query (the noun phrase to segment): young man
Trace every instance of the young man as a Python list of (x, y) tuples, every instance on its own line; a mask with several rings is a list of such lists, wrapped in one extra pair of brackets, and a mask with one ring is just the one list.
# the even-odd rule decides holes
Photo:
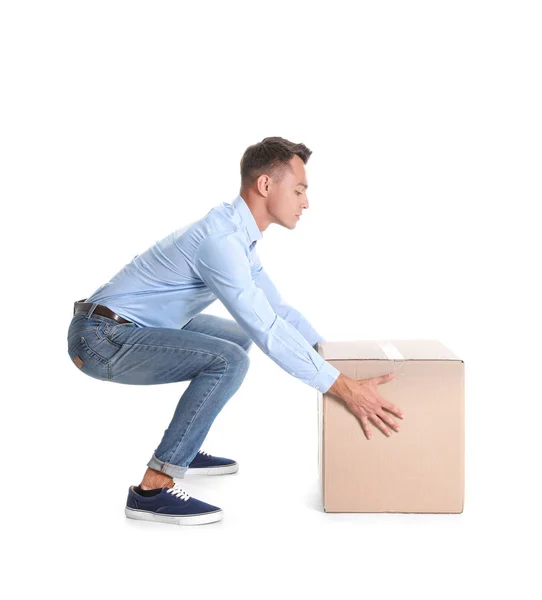
[[(241, 385), (249, 366), (248, 352), (253, 342), (283, 369), (321, 392), (332, 390), (361, 416), (365, 429), (370, 406), (377, 412), (385, 401), (377, 396), (374, 385), (385, 381), (380, 377), (362, 390), (360, 383), (345, 377), (315, 351), (314, 346), (324, 339), (299, 312), (285, 303), (260, 263), (255, 245), (272, 222), (293, 230), (309, 205), (306, 192), (308, 186), (304, 166), (312, 152), (303, 144), (296, 144), (279, 137), (271, 137), (247, 148), (241, 160), (241, 190), (231, 203), (222, 202), (197, 221), (173, 232), (136, 257), (86, 299), (76, 302), (67, 337), (69, 357), (83, 373), (97, 379), (135, 385), (148, 385), (192, 380), (179, 401), (170, 424), (148, 463), (141, 484), (129, 488), (125, 515), (130, 518), (180, 524), (205, 524), (222, 519), (222, 509), (189, 496), (172, 478), (182, 479), (187, 471), (214, 474), (234, 473), (238, 468), (236, 461), (204, 453), (199, 450), (216, 416)], [(200, 313), (218, 297), (234, 318), (228, 319)], [(384, 420), (393, 428), (395, 423), (383, 412), (377, 425), (385, 432)]]

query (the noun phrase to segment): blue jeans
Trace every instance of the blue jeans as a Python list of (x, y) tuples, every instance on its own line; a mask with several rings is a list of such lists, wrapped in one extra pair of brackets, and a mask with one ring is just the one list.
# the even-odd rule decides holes
[(188, 466), (199, 450), (216, 416), (241, 385), (249, 366), (248, 352), (253, 342), (234, 320), (201, 313), (188, 322), (182, 329), (139, 327), (132, 323), (121, 324), (110, 318), (93, 314), (92, 306), (87, 313), (79, 313), (73, 316), (67, 335), (68, 353), (74, 365), (87, 376), (104, 381), (137, 385), (152, 385), (192, 380), (180, 398), (169, 426), (147, 465), (172, 477), (183, 478)]

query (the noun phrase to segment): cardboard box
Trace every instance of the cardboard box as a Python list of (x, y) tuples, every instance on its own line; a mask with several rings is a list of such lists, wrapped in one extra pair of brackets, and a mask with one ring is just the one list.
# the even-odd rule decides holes
[(401, 429), (387, 436), (369, 420), (372, 438), (368, 440), (357, 417), (334, 394), (318, 392), (318, 460), (324, 511), (332, 512), (462, 513), (464, 503), (464, 362), (437, 340), (394, 340), (380, 342), (372, 341), (320, 342), (315, 346), (319, 354), (348, 377), (358, 380), (396, 372), (395, 380), (377, 386), (379, 394), (402, 410), (405, 418), (393, 417)]

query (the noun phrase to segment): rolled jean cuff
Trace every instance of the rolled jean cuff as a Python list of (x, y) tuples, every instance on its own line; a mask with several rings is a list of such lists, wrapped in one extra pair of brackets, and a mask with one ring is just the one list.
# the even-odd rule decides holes
[(172, 477), (182, 479), (184, 478), (184, 475), (188, 468), (187, 466), (181, 466), (165, 462), (158, 459), (153, 452), (152, 458), (147, 464), (148, 467), (152, 468)]

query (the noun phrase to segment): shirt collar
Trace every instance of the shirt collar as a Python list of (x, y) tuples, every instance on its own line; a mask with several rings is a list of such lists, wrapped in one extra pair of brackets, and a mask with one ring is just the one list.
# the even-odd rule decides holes
[(232, 203), (239, 213), (248, 234), (250, 243), (251, 243), (263, 238), (263, 234), (259, 229), (250, 209), (241, 195), (238, 195)]

